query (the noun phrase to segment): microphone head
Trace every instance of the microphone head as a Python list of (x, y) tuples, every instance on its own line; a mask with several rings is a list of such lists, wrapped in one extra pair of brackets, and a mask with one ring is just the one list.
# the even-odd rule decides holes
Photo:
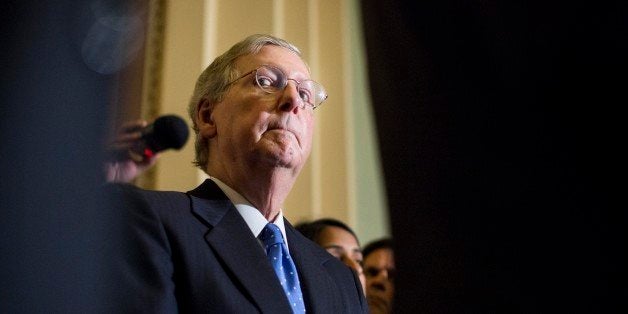
[(155, 153), (170, 148), (179, 149), (183, 147), (187, 140), (189, 135), (188, 127), (185, 121), (181, 118), (175, 115), (167, 115), (157, 118), (151, 126), (147, 127), (143, 138), (146, 142), (147, 146)]

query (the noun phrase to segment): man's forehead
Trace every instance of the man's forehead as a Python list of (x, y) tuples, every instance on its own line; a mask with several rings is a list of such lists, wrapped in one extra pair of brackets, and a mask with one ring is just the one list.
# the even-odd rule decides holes
[(309, 77), (309, 70), (301, 57), (294, 52), (286, 48), (272, 45), (267, 45), (262, 47), (259, 52), (245, 55), (242, 56), (236, 60), (236, 68), (243, 73), (250, 71), (262, 65), (272, 65), (282, 70), (289, 76), (302, 76)]
[(380, 263), (394, 263), (394, 257), (392, 249), (388, 248), (380, 248), (373, 251), (366, 256), (366, 258), (369, 262)]

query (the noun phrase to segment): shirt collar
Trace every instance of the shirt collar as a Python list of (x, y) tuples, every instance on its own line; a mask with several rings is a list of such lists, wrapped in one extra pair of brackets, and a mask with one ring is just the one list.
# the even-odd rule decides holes
[[(217, 184), (220, 189), (221, 189), (234, 205), (239, 213), (245, 221), (254, 236), (258, 237), (261, 232), (268, 222), (269, 223), (259, 210), (252, 205), (248, 200), (239, 193), (215, 177), (209, 176), (209, 178)], [(286, 235), (282, 210), (281, 208), (278, 214), (272, 223), (278, 226), (281, 231), (285, 243), (287, 248), (287, 237)]]

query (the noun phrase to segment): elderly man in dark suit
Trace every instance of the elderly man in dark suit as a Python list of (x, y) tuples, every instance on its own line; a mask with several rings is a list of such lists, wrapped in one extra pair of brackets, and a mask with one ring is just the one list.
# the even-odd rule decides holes
[(289, 313), (366, 313), (367, 307), (359, 280), (349, 268), (297, 232), (283, 216), (282, 206), (310, 152), (315, 118), (314, 110), (328, 97), (322, 85), (310, 79), (310, 73), (297, 48), (284, 40), (268, 35), (253, 35), (238, 43), (214, 61), (199, 77), (189, 108), (196, 135), (196, 164), (211, 177), (194, 190), (186, 193), (147, 191), (125, 184), (113, 184), (108, 187), (114, 194), (114, 207), (127, 217), (128, 224), (122, 228), (128, 241), (121, 250), (121, 258), (115, 274), (121, 277), (120, 287), (129, 296), (124, 308), (134, 312)]

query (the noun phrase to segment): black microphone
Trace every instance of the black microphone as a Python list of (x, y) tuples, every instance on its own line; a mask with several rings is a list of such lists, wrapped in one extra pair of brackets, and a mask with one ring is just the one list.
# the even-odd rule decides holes
[(189, 135), (188, 127), (185, 121), (181, 118), (175, 115), (165, 115), (158, 118), (151, 124), (141, 130), (141, 139), (135, 151), (143, 156), (143, 158), (149, 158), (161, 151), (172, 148), (178, 150), (183, 147), (187, 140)]

